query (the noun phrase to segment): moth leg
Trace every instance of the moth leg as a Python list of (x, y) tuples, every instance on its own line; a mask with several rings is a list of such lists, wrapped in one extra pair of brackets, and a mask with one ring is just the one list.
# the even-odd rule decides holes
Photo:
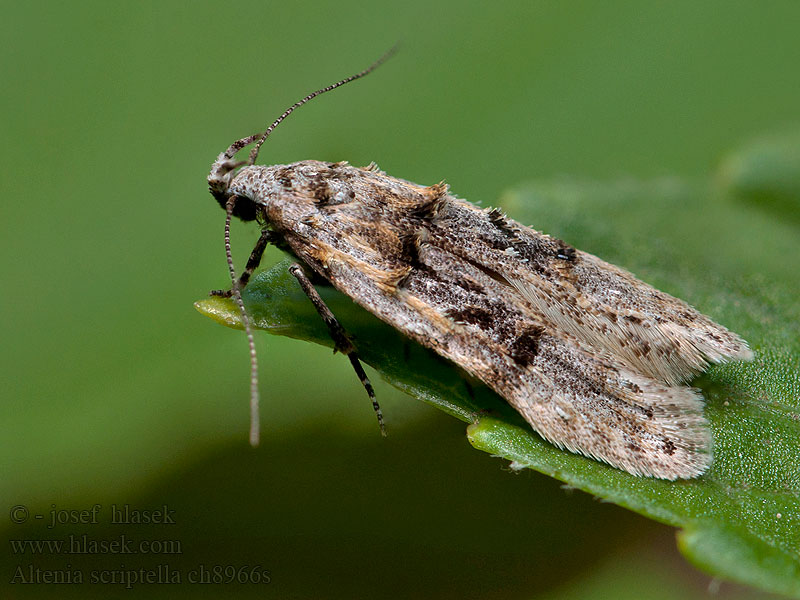
[(387, 437), (381, 409), (376, 399), (373, 388), (359, 360), (355, 347), (343, 327), (324, 302), (299, 264), (295, 263), (289, 267), (289, 271), (298, 281), (301, 287), (310, 300), (325, 323), (335, 344), (335, 349), (347, 355), (356, 373), (367, 392), (378, 420), (382, 436)]
[[(252, 251), (245, 268), (238, 280), (239, 289), (241, 290), (245, 288), (252, 274), (259, 264), (267, 245), (276, 241), (278, 236), (271, 230), (263, 229), (260, 237)], [(212, 290), (210, 296), (232, 297), (232, 290)]]

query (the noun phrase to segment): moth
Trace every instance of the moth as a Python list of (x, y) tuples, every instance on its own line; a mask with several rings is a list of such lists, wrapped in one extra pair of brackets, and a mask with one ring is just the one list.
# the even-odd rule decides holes
[[(371, 386), (349, 337), (315, 290), (311, 277), (327, 282), (385, 322), (461, 367), (501, 395), (542, 437), (561, 448), (605, 462), (632, 474), (672, 480), (700, 476), (712, 461), (712, 441), (699, 391), (682, 384), (712, 363), (751, 359), (752, 353), (742, 339), (682, 301), (641, 282), (629, 272), (517, 222), (495, 209), (482, 209), (451, 194), (446, 183), (424, 186), (388, 175), (373, 164), (359, 168), (344, 162), (304, 161), (286, 165), (260, 166), (254, 164), (262, 144), (279, 123), (308, 100), (368, 74), (386, 59), (386, 55), (364, 71), (316, 91), (291, 106), (263, 132), (236, 141), (214, 161), (208, 179), (210, 192), (226, 211), (225, 246), (233, 289), (211, 293), (234, 298), (241, 312), (251, 351), (251, 443), (258, 443), (257, 370), (252, 334), (241, 294), (268, 244), (276, 244), (298, 259), (290, 269), (326, 323), (337, 348), (347, 355), (367, 390), (383, 427), (382, 417)], [(260, 223), (263, 231), (241, 276), (237, 280), (230, 251), (231, 217)], [(235, 161), (237, 152), (255, 143), (247, 161)]]

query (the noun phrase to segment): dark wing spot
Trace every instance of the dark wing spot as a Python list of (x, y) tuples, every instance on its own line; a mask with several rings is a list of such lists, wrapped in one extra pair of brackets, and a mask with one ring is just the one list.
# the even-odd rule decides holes
[(447, 312), (448, 316), (457, 322), (475, 325), (486, 331), (492, 331), (495, 321), (493, 313), (486, 309), (476, 306), (468, 306), (461, 309), (452, 309)]
[(331, 198), (330, 190), (327, 181), (321, 179), (319, 180), (312, 180), (309, 184), (309, 190), (313, 197), (316, 204), (321, 206), (328, 204)]
[[(622, 386), (636, 394), (640, 394), (642, 390), (637, 384), (631, 381), (627, 380), (622, 380), (621, 384)], [(649, 411), (648, 418), (652, 418), (652, 411)]]
[(288, 190), (292, 190), (294, 181), (293, 182), (292, 173), (291, 169), (285, 168), (279, 170), (275, 173), (275, 177), (282, 187)]
[(558, 245), (556, 251), (556, 258), (572, 263), (576, 261), (576, 252), (575, 248), (568, 245), (561, 240), (557, 240)]
[(411, 232), (400, 235), (402, 257), (404, 262), (408, 264), (413, 268), (419, 269), (423, 266), (420, 259), (419, 254), (418, 237), (415, 232)]
[(487, 215), (490, 221), (507, 239), (513, 243), (518, 239), (518, 232), (513, 228), (509, 226), (507, 218), (500, 209), (494, 208), (487, 212)]
[(557, 239), (551, 239), (546, 236), (538, 238), (530, 236), (512, 222), (511, 223), (499, 209), (492, 209), (486, 213), (489, 220), (499, 234), (487, 240), (492, 247), (502, 250), (512, 247), (517, 253), (520, 258), (527, 262), (529, 268), (544, 273), (550, 272), (550, 262), (555, 258), (571, 263), (575, 261), (575, 249)]
[(457, 285), (466, 291), (469, 292), (481, 294), (485, 294), (484, 288), (481, 284), (474, 280), (470, 278), (465, 277), (455, 282)]
[(539, 347), (539, 340), (545, 328), (538, 326), (528, 328), (519, 335), (512, 343), (510, 348), (512, 357), (520, 366), (525, 367), (532, 363), (538, 353)]
[(355, 199), (355, 193), (350, 184), (346, 181), (347, 177), (343, 176), (339, 173), (334, 171), (329, 171), (319, 174), (319, 177), (310, 181), (308, 185), (309, 191), (313, 197), (316, 204), (320, 206), (336, 205), (349, 203)]
[(449, 187), (444, 181), (426, 188), (425, 193), (425, 199), (420, 202), (418, 206), (411, 210), (411, 214), (426, 221), (432, 221), (436, 219), (443, 208), (446, 206)]
[(498, 208), (492, 208), (486, 213), (489, 219), (495, 226), (500, 227), (506, 227), (506, 220), (505, 216), (502, 211)]

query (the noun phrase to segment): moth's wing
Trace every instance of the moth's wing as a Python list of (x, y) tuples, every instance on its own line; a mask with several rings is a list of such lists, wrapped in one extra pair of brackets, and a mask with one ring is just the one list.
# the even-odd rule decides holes
[[(551, 249), (551, 239), (537, 233), (516, 250), (507, 221), (449, 197), (444, 186), (425, 188), (369, 172), (361, 172), (349, 178), (354, 191), (346, 202), (330, 205), (311, 201), (272, 203), (269, 218), (296, 255), (360, 305), (394, 327), (481, 379), (514, 406), (536, 431), (555, 444), (595, 458), (635, 474), (671, 479), (693, 477), (705, 471), (711, 459), (711, 442), (698, 395), (689, 388), (666, 385), (649, 376), (658, 360), (645, 360), (641, 372), (626, 362), (624, 352), (608, 351), (600, 333), (605, 321), (585, 325), (592, 333), (575, 337), (569, 328), (558, 329), (552, 318), (521, 293), (512, 276), (517, 273), (526, 284), (553, 285), (553, 261), (575, 258), (569, 247)], [(552, 296), (554, 302), (562, 301), (580, 333), (581, 314), (592, 307), (584, 294), (564, 294), (562, 289)], [(622, 339), (609, 345), (614, 350), (635, 340)]]
[[(557, 446), (608, 463), (629, 473), (672, 480), (700, 476), (712, 462), (712, 439), (703, 411), (702, 399), (694, 389), (684, 386), (671, 386), (634, 372), (610, 358), (589, 353), (576, 342), (545, 330), (538, 338), (536, 356), (521, 369), (519, 359), (497, 348), (492, 337), (475, 324), (463, 323), (458, 327), (457, 342), (449, 344), (443, 354), (451, 358), (458, 357), (462, 366), (485, 382), (507, 400), (540, 435)], [(484, 348), (494, 348), (496, 352), (485, 352)]]
[(646, 475), (666, 479), (691, 478), (702, 474), (711, 463), (712, 437), (702, 413), (702, 399), (691, 387), (670, 386), (633, 372), (610, 359), (591, 355), (569, 340), (553, 336), (541, 339), (538, 359), (528, 366), (531, 384), (520, 378), (504, 382), (508, 401), (538, 433), (556, 445), (609, 463), (636, 475)]
[[(561, 281), (543, 282), (527, 274), (510, 280), (522, 297), (545, 314), (553, 325), (613, 354), (635, 369), (669, 383), (683, 382), (712, 363), (752, 359), (752, 353), (744, 340), (681, 300), (654, 288), (635, 278), (631, 273), (584, 252), (576, 251), (574, 265), (568, 267), (568, 277)], [(548, 298), (560, 294), (572, 294), (575, 303), (555, 306)]]
[(702, 401), (691, 388), (669, 386), (634, 372), (610, 357), (590, 353), (577, 339), (552, 331), (544, 320), (517, 311), (504, 296), (517, 293), (508, 286), (499, 287), (491, 276), (430, 243), (418, 247), (418, 267), (403, 272), (376, 271), (372, 264), (365, 263), (339, 248), (317, 242), (311, 259), (341, 291), (386, 322), (472, 373), (504, 397), (542, 436), (558, 446), (592, 457), (634, 474), (670, 479), (695, 477), (705, 471), (711, 460), (711, 438), (702, 414)]
[(568, 333), (553, 329), (534, 309), (517, 310), (511, 301), (516, 292), (495, 279), (494, 274), (462, 259), (432, 240), (418, 248), (419, 261), (424, 267), (407, 276), (399, 293), (404, 305), (415, 307), (422, 320), (436, 325), (437, 332), (426, 333), (425, 339), (443, 340), (439, 351), (484, 381), (504, 397), (538, 433), (556, 445), (609, 463), (634, 474), (670, 479), (695, 477), (706, 470), (711, 461), (711, 436), (704, 417), (702, 399), (692, 388), (668, 385), (633, 370), (609, 354), (586, 345)]
[(521, 309), (529, 307), (545, 318), (552, 328), (567, 332), (576, 338), (610, 354), (634, 370), (668, 383), (680, 383), (712, 363), (753, 358), (751, 351), (742, 339), (685, 303), (638, 280), (630, 273), (590, 254), (579, 251), (556, 239), (519, 224), (496, 210), (481, 210), (468, 203), (454, 199), (442, 205), (433, 224), (432, 237), (466, 261), (478, 265), (496, 279), (516, 289), (519, 296), (513, 301)]

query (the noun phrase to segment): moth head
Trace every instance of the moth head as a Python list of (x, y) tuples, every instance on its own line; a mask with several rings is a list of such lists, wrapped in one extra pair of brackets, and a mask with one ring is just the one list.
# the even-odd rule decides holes
[[(239, 168), (245, 165), (253, 165), (257, 157), (260, 148), (270, 131), (256, 134), (237, 140), (221, 153), (213, 163), (207, 179), (211, 193), (223, 209), (227, 210), (231, 197), (235, 198), (232, 209), (232, 215), (246, 221), (253, 221), (256, 217), (256, 204), (250, 199), (232, 194), (230, 189), (233, 180), (237, 173)], [(235, 160), (236, 155), (240, 150), (258, 141), (251, 151), (247, 161)]]
[(240, 161), (235, 161), (227, 156), (226, 151), (220, 154), (212, 165), (208, 178), (209, 190), (215, 198), (226, 195), (233, 175), (236, 168), (242, 164)]
[(232, 157), (238, 150), (237, 145), (257, 136), (251, 136), (235, 142), (227, 151), (220, 154), (212, 165), (208, 178), (209, 189), (211, 193), (223, 209), (227, 209), (228, 202), (233, 195), (234, 199), (232, 215), (246, 221), (256, 220), (257, 209), (256, 205), (251, 199), (231, 193), (230, 188), (238, 168), (249, 163), (246, 161), (237, 161)]

